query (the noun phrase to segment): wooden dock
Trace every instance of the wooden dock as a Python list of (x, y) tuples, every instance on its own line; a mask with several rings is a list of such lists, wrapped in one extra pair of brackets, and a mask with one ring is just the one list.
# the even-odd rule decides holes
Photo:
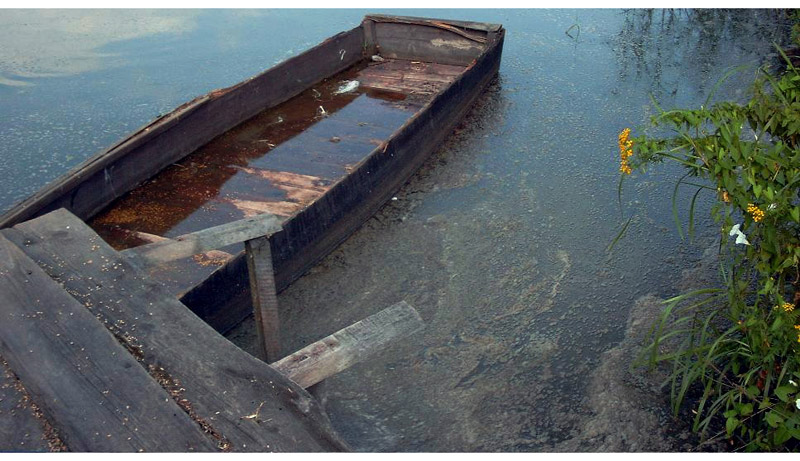
[[(280, 330), (268, 238), (281, 227), (267, 215), (118, 253), (77, 217), (62, 209), (0, 231), (0, 451), (204, 452), (223, 451), (341, 451), (349, 449), (332, 427), (322, 407), (305, 389), (422, 327), (420, 316), (408, 304), (400, 303), (283, 358), (279, 338)], [(233, 242), (246, 242), (255, 313), (263, 357), (256, 358), (236, 347), (189, 310), (146, 272), (146, 265), (218, 248)]]

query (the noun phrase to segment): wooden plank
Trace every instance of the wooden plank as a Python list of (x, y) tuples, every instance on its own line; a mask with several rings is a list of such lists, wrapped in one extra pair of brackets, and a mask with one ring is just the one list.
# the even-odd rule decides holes
[(265, 362), (272, 362), (277, 360), (281, 355), (280, 334), (280, 325), (278, 313), (278, 304), (269, 239), (265, 236), (256, 239), (245, 241), (245, 247), (253, 306), (254, 318), (255, 318), (260, 356)]
[(127, 255), (135, 258), (147, 264), (158, 264), (192, 256), (258, 237), (275, 233), (281, 230), (282, 218), (271, 214), (262, 214), (181, 236), (174, 239), (167, 239), (122, 251)]
[(11, 368), (24, 384), (33, 399), (57, 430), (63, 442), (73, 451), (129, 452), (134, 451), (214, 451), (216, 447), (195, 422), (175, 404), (167, 393), (114, 338), (110, 332), (83, 306), (65, 292), (19, 249), (4, 237), (0, 235), (0, 350)]
[(474, 60), (486, 49), (486, 45), (469, 39), (451, 31), (434, 27), (429, 27), (413, 24), (390, 22), (376, 22), (375, 29), (377, 44), (381, 56), (390, 58), (407, 60), (428, 61), (444, 64), (467, 65)]
[(339, 331), (296, 352), (270, 365), (301, 386), (307, 388), (355, 364), (363, 361), (383, 350), (391, 344), (424, 328), (424, 324), (418, 312), (404, 301), (396, 304)]
[(164, 381), (186, 408), (224, 441), (232, 451), (347, 451), (347, 446), (333, 430), (328, 419), (317, 402), (307, 392), (261, 361), (238, 348), (197, 317), (127, 257), (115, 251), (75, 216), (65, 210), (59, 210), (0, 232), (19, 246), (53, 278), (57, 279), (72, 296), (89, 305), (96, 316), (132, 349), (137, 350), (143, 364), (158, 371), (169, 379)]
[(58, 451), (63, 445), (54, 433), (51, 427), (31, 400), (27, 392), (8, 366), (4, 359), (0, 356), (0, 452), (17, 451)]
[(427, 18), (407, 16), (403, 16), (376, 14), (370, 14), (364, 17), (364, 21), (383, 22), (390, 22), (425, 25), (428, 24), (436, 26), (436, 25), (445, 24), (466, 29), (473, 29), (477, 31), (492, 32), (496, 32), (503, 28), (501, 24), (466, 21), (446, 19)]

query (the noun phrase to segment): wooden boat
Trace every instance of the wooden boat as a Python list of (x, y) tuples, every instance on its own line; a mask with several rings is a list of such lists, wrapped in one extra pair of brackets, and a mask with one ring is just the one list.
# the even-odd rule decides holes
[[(468, 111), (476, 98), (497, 73), (501, 58), (504, 33), (502, 25), (369, 14), (355, 29), (335, 35), (313, 48), (239, 84), (201, 96), (160, 117), (108, 149), (91, 158), (18, 205), (0, 218), (1, 229), (63, 207), (88, 223), (116, 249), (123, 249), (268, 212), (283, 217), (283, 230), (270, 239), (277, 287), (282, 290), (338, 245), (376, 211), (414, 173)], [(251, 313), (246, 264), (240, 247), (233, 247), (151, 269), (151, 275), (166, 284), (184, 303), (222, 333)]]

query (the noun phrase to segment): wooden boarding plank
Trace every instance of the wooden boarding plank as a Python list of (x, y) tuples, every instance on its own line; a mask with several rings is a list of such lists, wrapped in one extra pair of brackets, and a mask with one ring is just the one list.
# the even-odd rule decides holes
[[(58, 446), (51, 447), (45, 429), (48, 424), (41, 415), (37, 415), (34, 405), (25, 389), (8, 367), (4, 359), (0, 356), (0, 452), (15, 451), (57, 451)], [(55, 439), (54, 434), (49, 435)]]
[(10, 367), (23, 383), (48, 420), (57, 430), (63, 442), (73, 451), (213, 451), (216, 447), (195, 422), (174, 403), (166, 392), (114, 338), (104, 326), (83, 306), (65, 292), (19, 249), (4, 237), (0, 236), (0, 340), (0, 350)]
[(127, 257), (115, 251), (75, 216), (65, 210), (58, 210), (1, 232), (19, 246), (53, 278), (57, 279), (75, 298), (90, 305), (93, 313), (132, 349), (138, 350), (143, 363), (160, 371), (196, 417), (222, 438), (232, 451), (347, 451), (347, 446), (333, 430), (328, 419), (317, 402), (304, 390), (265, 363), (236, 347), (197, 317)]
[(245, 247), (253, 306), (254, 317), (256, 324), (260, 357), (267, 362), (274, 362), (280, 357), (281, 351), (277, 293), (274, 278), (274, 273), (269, 241), (267, 236), (245, 242)]
[(404, 301), (396, 304), (339, 331), (296, 352), (270, 365), (301, 386), (307, 388), (357, 363), (365, 360), (383, 350), (392, 343), (424, 328), (424, 324), (418, 312)]
[(159, 264), (191, 256), (258, 237), (272, 234), (280, 230), (282, 219), (277, 216), (269, 214), (262, 214), (206, 229), (181, 236), (174, 239), (167, 239), (122, 251), (127, 255), (132, 256), (148, 264)]

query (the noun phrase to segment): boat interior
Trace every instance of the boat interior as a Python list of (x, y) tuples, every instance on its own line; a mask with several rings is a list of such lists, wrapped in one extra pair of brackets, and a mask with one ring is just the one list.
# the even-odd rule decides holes
[[(217, 137), (121, 197), (88, 222), (106, 241), (119, 250), (169, 238), (263, 213), (270, 213), (289, 219), (320, 197), (373, 151), (382, 147), (386, 140), (440, 91), (456, 79), (468, 66), (383, 57), (375, 54), (320, 82), (281, 104), (267, 109)], [(178, 296), (194, 286), (241, 250), (240, 245), (153, 268), (155, 275)]]

